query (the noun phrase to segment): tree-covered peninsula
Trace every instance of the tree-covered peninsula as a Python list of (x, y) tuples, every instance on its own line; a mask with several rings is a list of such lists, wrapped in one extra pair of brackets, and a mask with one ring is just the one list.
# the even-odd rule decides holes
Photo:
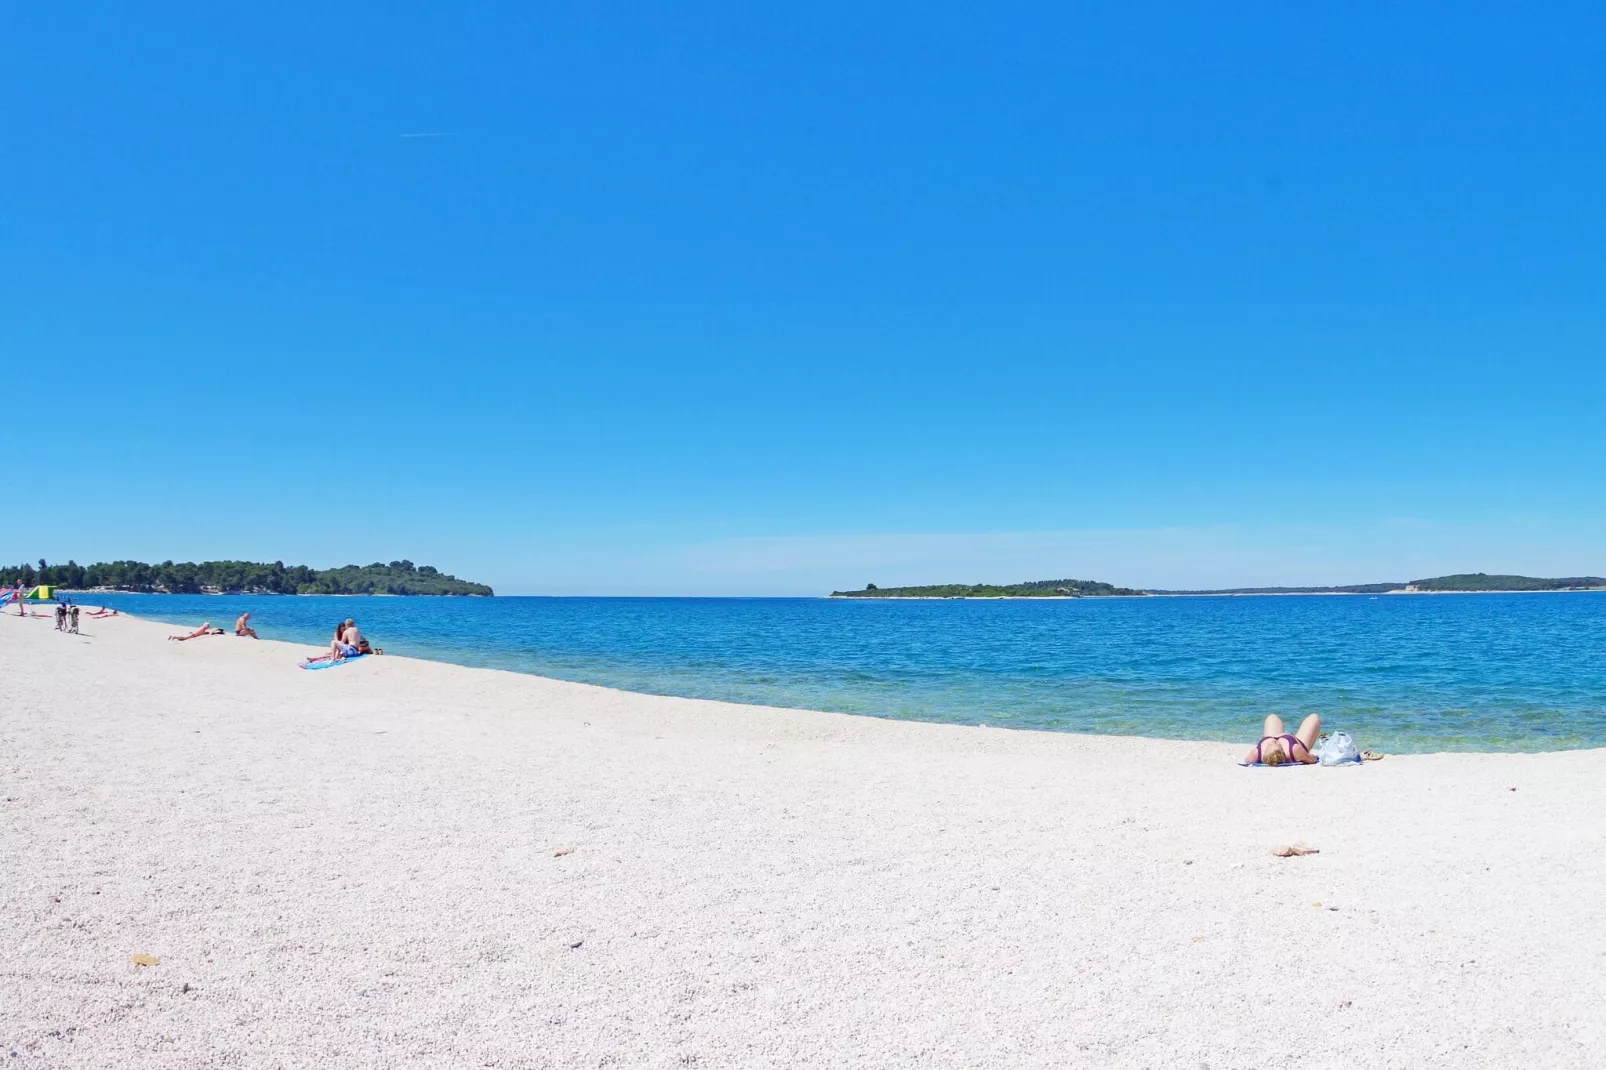
[(358, 594), (391, 595), (492, 596), (493, 588), (445, 574), (431, 566), (417, 566), (407, 560), (317, 570), (303, 565), (287, 566), (280, 562), (209, 561), (200, 563), (168, 561), (155, 565), (130, 560), (82, 565), (72, 562), (50, 566), (42, 558), (37, 564), (0, 567), (0, 585), (45, 584), (76, 590), (103, 590), (149, 593), (199, 594), (212, 593), (339, 595)]
[(1104, 582), (1069, 579), (1059, 579), (1004, 585), (962, 585), (958, 584), (883, 588), (871, 584), (862, 590), (832, 592), (831, 597), (846, 598), (1009, 598), (1128, 596), (1144, 595), (1143, 591), (1115, 586)]
[(1130, 589), (1101, 582), (1070, 579), (1038, 581), (1005, 585), (969, 585), (957, 584), (880, 588), (872, 583), (862, 590), (832, 592), (831, 598), (1003, 598), (1177, 595), (1376, 594), (1573, 591), (1606, 589), (1606, 578), (1593, 576), (1545, 578), (1477, 573), (1452, 575), (1409, 581), (1372, 583), (1341, 586), (1265, 587), (1201, 590)]
[(1343, 586), (1271, 587), (1200, 590), (1154, 590), (1149, 593), (1167, 595), (1314, 594), (1451, 593), (1541, 592), (1548, 591), (1587, 590), (1606, 588), (1606, 578), (1591, 576), (1548, 578), (1477, 573), (1452, 575), (1408, 581), (1372, 583)]
[(1606, 586), (1606, 578), (1590, 576), (1555, 578), (1541, 578), (1512, 575), (1477, 574), (1459, 574), (1412, 581), (1402, 589), (1410, 591), (1437, 592), (1441, 591), (1476, 592), (1519, 592), (1599, 589)]

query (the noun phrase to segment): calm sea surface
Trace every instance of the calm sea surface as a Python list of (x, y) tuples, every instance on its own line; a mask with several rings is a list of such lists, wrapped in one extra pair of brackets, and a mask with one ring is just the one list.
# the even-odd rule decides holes
[(1292, 724), (1313, 710), (1366, 745), (1389, 750), (1543, 750), (1606, 745), (1606, 594), (1094, 599), (1055, 601), (852, 601), (816, 599), (372, 598), (92, 595), (82, 600), (193, 627), (205, 619), (227, 627), (246, 609), (264, 637), (326, 644), (335, 622), (351, 615), (386, 652), (525, 672), (646, 692), (929, 721), (1195, 739), (1254, 740), (1263, 714), (1280, 711)]

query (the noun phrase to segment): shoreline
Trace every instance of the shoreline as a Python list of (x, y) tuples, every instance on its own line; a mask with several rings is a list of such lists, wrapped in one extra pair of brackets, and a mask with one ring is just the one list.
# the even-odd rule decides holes
[(1535, 590), (1391, 590), (1372, 593), (1344, 591), (1281, 591), (1147, 592), (1135, 595), (1031, 596), (966, 596), (962, 595), (946, 596), (870, 596), (836, 593), (822, 597), (845, 601), (972, 601), (999, 600), (1037, 601), (1106, 600), (1160, 598), (1293, 597), (1366, 597), (1430, 595), (1581, 594), (1606, 592), (1605, 587)]
[[(1555, 940), (1554, 932), (1590, 932), (1606, 866), (1606, 819), (1597, 807), (1606, 751), (1396, 756), (1355, 769), (1242, 770), (1238, 744), (988, 729), (647, 695), (386, 654), (320, 673), (294, 668), (311, 646), (223, 636), (173, 644), (161, 624), (121, 615), (67, 636), (39, 621), (0, 616), (0, 833), (12, 879), (0, 884), (0, 1028), (20, 1066), (392, 1065), (1024, 1067), (1198, 1065), (1301, 1067), (1311, 1059), (1265, 1021), (1352, 1022), (1323, 1037), (1321, 1059), (1347, 1066), (1590, 1066), (1606, 1024), (1606, 958), (1593, 940)], [(1306, 858), (1274, 858), (1271, 847), (1299, 842), (1321, 851)]]
[[(719, 697), (715, 695), (634, 689), (606, 682), (554, 676), (528, 669), (455, 660), (450, 651), (427, 650), (384, 654), (387, 660), (403, 659), (482, 672), (506, 673), (562, 686), (599, 688), (623, 696), (680, 701), (714, 702), (757, 710), (795, 712), (823, 716), (996, 732), (1009, 732), (1094, 739), (1117, 739), (1140, 743), (1170, 743), (1249, 747), (1262, 714), (1245, 718), (1242, 735), (1156, 735), (1116, 733), (991, 722), (985, 711), (976, 711), (974, 720), (928, 718), (860, 710), (826, 709), (805, 705), (768, 704)], [(1413, 744), (1375, 738), (1328, 710), (1297, 704), (1281, 708), (1291, 727), (1307, 712), (1322, 712), (1326, 731), (1351, 731), (1362, 748), (1380, 749), (1393, 756), (1462, 755), (1557, 754), (1593, 750), (1590, 746), (1542, 746), (1535, 748), (1500, 748), (1476, 745), (1434, 750), (1417, 750)], [(126, 620), (164, 632), (174, 629), (187, 631), (195, 625), (195, 619), (165, 621), (124, 611), (115, 619)], [(275, 638), (256, 640), (314, 654), (327, 654), (327, 646), (321, 634), (314, 640)], [(232, 641), (237, 637), (227, 634), (216, 638)], [(228, 619), (213, 623), (228, 627)], [(380, 597), (351, 595), (322, 597)], [(1099, 596), (1117, 598), (1132, 596)]]

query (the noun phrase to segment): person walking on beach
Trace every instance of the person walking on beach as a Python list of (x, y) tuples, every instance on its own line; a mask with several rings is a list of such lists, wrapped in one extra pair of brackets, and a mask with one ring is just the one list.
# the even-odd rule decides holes
[(58, 603), (55, 608), (54, 614), (55, 618), (55, 628), (59, 631), (65, 631), (66, 627), (66, 607), (64, 603)]
[(70, 621), (70, 632), (73, 634), (79, 634), (79, 623), (80, 609), (78, 605), (72, 604), (69, 611)]

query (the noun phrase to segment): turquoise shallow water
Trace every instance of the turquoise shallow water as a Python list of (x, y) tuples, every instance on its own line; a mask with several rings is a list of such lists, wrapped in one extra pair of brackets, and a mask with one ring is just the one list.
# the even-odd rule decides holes
[(1265, 712), (1281, 711), (1291, 723), (1312, 710), (1367, 745), (1388, 750), (1548, 750), (1606, 745), (1606, 592), (1539, 595), (1090, 599), (1059, 601), (853, 601), (817, 599), (369, 598), (93, 595), (82, 600), (193, 627), (204, 618), (228, 627), (247, 608), (264, 637), (325, 643), (335, 621), (352, 615), (386, 651), (471, 665), (501, 668), (640, 691), (917, 720), (1194, 739), (1253, 740)]

